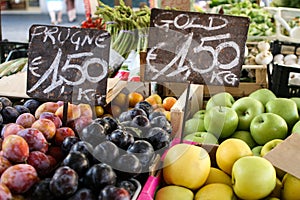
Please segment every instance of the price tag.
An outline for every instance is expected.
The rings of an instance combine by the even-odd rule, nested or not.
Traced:
[[[219,85],[235,87],[239,86],[239,79],[242,65],[244,61],[244,54],[250,20],[246,17],[242,17],[214,14],[207,14],[195,12],[191,12],[157,9],[152,9],[149,34],[149,42],[144,76],[146,81],[165,82],[188,82],[197,84],[214,85]]]
[[[30,29],[30,39],[28,55],[27,86],[27,95],[34,98],[42,99],[61,100],[70,102],[95,103],[104,95],[106,95],[108,72],[108,67],[110,47],[110,36],[108,32],[101,30],[52,26],[38,25],[33,25]]]

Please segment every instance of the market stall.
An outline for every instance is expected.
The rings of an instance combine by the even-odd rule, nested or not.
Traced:
[[[87,18],[76,27],[70,27],[34,24],[30,28],[30,42],[26,44],[1,41],[0,86],[0,122],[1,126],[0,151],[0,199],[98,199],[146,200],[207,199],[298,199],[300,195],[299,147],[300,135],[300,41],[298,37],[300,25],[300,9],[291,7],[275,7],[276,1],[266,8],[249,1],[230,3],[213,0],[209,9],[191,6],[177,9],[183,3],[179,1],[168,1],[150,2],[151,7],[144,5],[138,8],[131,8],[127,2],[119,1],[113,6],[100,1],[95,5],[86,0]]]

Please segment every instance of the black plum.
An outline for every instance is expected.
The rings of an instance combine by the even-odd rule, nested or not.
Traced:
[[[84,185],[85,185],[91,189],[95,192],[97,192],[103,188],[107,185],[115,185],[117,177],[115,172],[111,166],[107,164],[103,163],[97,163],[99,164],[95,164],[88,169],[84,177],[83,181]]]
[[[82,188],[77,191],[76,192],[76,193],[69,198],[67,199],[70,200],[97,200],[97,197],[96,196],[91,189],[86,188]]]
[[[165,118],[165,114],[163,112],[157,111],[153,111],[155,112],[151,112],[148,117],[150,121],[154,118],[160,116],[164,116]]]
[[[14,107],[18,112],[19,114],[26,113],[30,113],[30,110],[28,108],[23,105],[15,105]]]
[[[80,176],[84,175],[87,170],[88,170],[89,166],[89,161],[85,154],[82,153],[78,151],[73,151],[75,152],[70,152],[64,159],[61,164],[63,166],[68,166],[77,172],[78,175]]]
[[[110,141],[117,145],[119,147],[125,150],[127,149],[129,145],[130,145],[134,142],[134,138],[133,135],[125,130],[119,129],[117,129],[112,132],[113,133],[108,134],[106,138]]]
[[[103,126],[105,130],[105,132],[107,135],[110,130],[110,125],[108,121],[103,119],[104,118],[97,118],[92,122],[97,123]]]
[[[62,152],[66,155],[68,154],[71,149],[72,146],[76,143],[80,141],[80,138],[79,138],[75,136],[68,136],[70,137],[66,137],[63,141],[61,145]]]
[[[154,111],[152,110],[154,110],[152,106],[149,102],[145,101],[140,101],[142,102],[138,102],[135,106],[135,108],[140,108],[144,110],[147,114],[147,116],[150,116],[148,115]]]
[[[49,184],[50,191],[56,196],[59,197],[67,197],[72,195],[77,191],[78,187],[78,175],[75,170],[74,170],[67,166],[62,166],[58,168],[57,168]]]
[[[157,116],[155,117],[150,121],[151,127],[160,127],[167,131],[170,135],[172,131],[172,127],[171,124],[167,119],[165,116]]]
[[[144,170],[149,170],[149,167],[154,158],[155,154],[153,146],[147,141],[143,140],[138,140],[128,147],[127,152],[132,153],[137,156],[137,157],[140,161]]]
[[[134,128],[135,127],[146,129],[151,127],[150,121],[149,120],[146,116],[142,115],[137,115],[139,116],[136,116],[132,119],[131,124]]]
[[[19,113],[16,108],[9,106],[4,107],[1,111],[1,114],[3,118],[3,123],[7,124],[8,123],[12,123],[16,122],[16,120],[20,114]]]
[[[137,189],[137,187],[132,181],[128,180],[122,180],[118,182],[117,182],[116,186],[122,188],[126,189],[129,193],[131,197],[134,195]]]
[[[105,116],[107,117],[103,117],[103,121],[104,119],[109,125],[109,129],[107,130],[107,134],[108,134],[115,130],[119,128],[119,126],[118,121],[114,118],[110,116]]]
[[[39,101],[35,99],[29,99],[25,101],[23,105],[23,106],[27,107],[30,111],[30,113],[34,115],[36,110],[41,104],[42,102]]]
[[[33,190],[31,194],[32,199],[37,200],[53,200],[57,198],[52,194],[52,192],[50,190],[50,184],[51,178],[47,178],[38,182],[33,188]]]
[[[119,149],[117,145],[110,141],[103,141],[103,142],[96,146],[93,152],[93,154],[94,158],[103,163],[111,164],[119,155],[120,154]]]
[[[135,117],[139,115],[142,115],[147,117],[147,114],[143,109],[139,108],[133,108],[131,109],[126,112],[128,116],[128,119],[131,120]]]
[[[146,140],[150,142],[154,149],[156,151],[160,150],[160,154],[161,153],[169,146],[170,142],[170,137],[169,133],[162,128],[158,127],[152,127],[147,133],[145,137],[146,137]]]
[[[85,154],[85,156],[90,160],[88,161],[92,161],[93,157],[92,154],[93,150],[93,146],[89,143],[85,141],[80,141],[76,143],[71,147],[70,152],[78,151],[84,154]]]
[[[126,189],[117,187],[113,185],[109,185],[107,186],[101,190],[99,196],[98,195],[98,200],[130,200],[130,195],[128,191]]]
[[[0,101],[2,105],[3,108],[8,106],[12,106],[13,104],[11,100],[7,97],[2,97],[4,96],[0,97]]]
[[[140,161],[136,155],[131,153],[127,153],[122,155],[116,160],[116,161],[114,165],[117,174],[119,178],[120,178],[123,180],[129,179],[138,175],[142,172],[142,165]]]
[[[87,142],[94,146],[98,145],[100,143],[105,140],[106,135],[106,131],[104,127],[101,124],[93,122],[92,123],[85,127],[83,129],[79,134],[79,135],[81,139],[82,140]]]

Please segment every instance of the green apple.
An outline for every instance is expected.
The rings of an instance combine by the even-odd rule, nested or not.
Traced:
[[[254,156],[261,156],[260,152],[261,154],[261,150],[263,146],[261,145],[257,146],[256,146],[251,149],[253,153]]]
[[[195,113],[194,114],[192,117],[193,118],[204,119],[204,117],[206,110],[200,110]]]
[[[232,106],[232,109],[234,109],[238,115],[239,120],[238,129],[239,130],[249,130],[250,124],[253,118],[258,115],[262,113],[264,113],[265,109],[263,104],[259,101],[253,98],[249,97],[243,97],[237,100],[236,100]]]
[[[246,142],[250,148],[252,148],[257,145],[253,138],[252,137],[250,132],[248,131],[236,131],[229,137],[233,138],[237,138],[242,140]]]
[[[264,144],[261,150],[261,156],[263,157],[274,148],[279,144],[285,140],[279,139],[274,139],[269,141],[265,144]]]
[[[262,157],[256,156],[246,156],[240,158],[233,164],[232,171],[232,175],[233,189],[235,193],[239,198],[244,199],[259,199],[267,197],[273,190],[276,185],[276,173],[275,169],[271,163],[271,162],[266,159]]]
[[[218,140],[213,134],[206,132],[194,132],[196,133],[192,133],[187,135],[182,139],[184,140],[191,141],[199,143],[212,144],[218,144]]]
[[[186,135],[196,132],[201,132],[205,131],[204,124],[204,119],[196,118],[190,118],[192,119],[188,119],[185,123],[184,131],[184,135]]]
[[[172,199],[173,200],[181,200],[183,199],[188,200],[192,200],[194,199],[194,195],[192,191],[189,189],[188,188],[175,185],[168,185],[170,186],[165,186],[158,189],[156,193],[155,199],[158,200]]]
[[[284,200],[299,199],[300,195],[300,179],[288,173],[286,173],[283,178],[282,181],[283,188],[282,193],[282,199]]]
[[[230,93],[226,92],[219,92],[221,93],[214,94],[207,102],[206,106],[206,110],[207,110],[215,106],[220,106],[231,107],[234,102],[235,102],[234,98]]]
[[[217,138],[227,138],[231,136],[235,131],[238,125],[238,116],[236,112],[231,108],[222,106],[215,106],[206,111],[204,118],[204,126],[207,132],[214,134]]]
[[[287,137],[288,131],[288,126],[285,120],[280,116],[276,114],[272,113],[262,113],[254,118],[251,123],[250,126],[250,132],[252,137],[258,145],[263,145],[270,141],[274,139],[284,139]]]
[[[286,98],[277,98],[269,101],[266,105],[266,112],[270,113],[274,113],[280,116],[287,122],[289,129],[292,129],[293,125],[299,120],[299,117],[297,105],[293,100]]]
[[[295,102],[297,106],[298,112],[300,112],[300,97],[291,97],[290,99],[294,101]]]
[[[261,88],[261,89],[256,90],[250,94],[249,93],[249,97],[253,98],[259,101],[265,106],[266,104],[269,100],[277,98],[275,94],[269,89],[265,88]]]
[[[299,121],[295,123],[291,131],[291,133],[296,133],[300,134],[300,121]]]

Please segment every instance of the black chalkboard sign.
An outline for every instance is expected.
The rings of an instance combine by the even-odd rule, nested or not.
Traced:
[[[106,95],[108,72],[108,67],[110,44],[110,37],[109,33],[103,30],[74,28],[54,26],[38,25],[33,25],[30,29],[30,39],[28,55],[27,86],[27,94],[31,97],[39,99],[61,100],[71,102],[97,103],[100,98]]]
[[[165,82],[188,82],[197,84],[230,86],[235,87],[239,85],[239,79],[242,65],[244,61],[244,54],[250,20],[246,17],[242,17],[214,14],[209,14],[194,12],[189,12],[174,10],[152,9],[149,34],[149,40],[144,77],[146,81]]]

